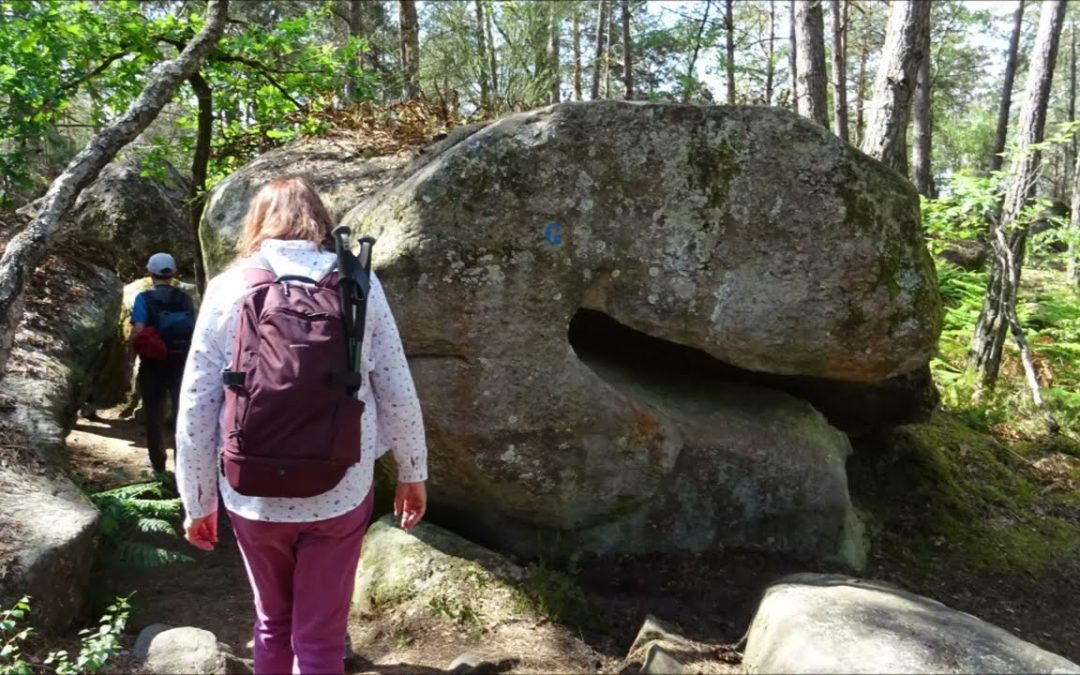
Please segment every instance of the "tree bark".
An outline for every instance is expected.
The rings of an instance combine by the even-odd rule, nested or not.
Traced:
[[[575,101],[583,101],[582,76],[581,41],[581,27],[580,14],[577,6],[575,6],[573,14],[572,38],[574,63],[573,70],[573,95]]]
[[[1020,0],[1014,15],[1014,23],[1008,50],[1004,76],[1004,80],[991,156],[989,162],[991,171],[997,171],[1001,169],[1003,162],[1011,104],[1011,99],[1017,65],[1019,44],[1023,26],[1024,0]]]
[[[400,41],[403,89],[405,97],[411,99],[418,98],[420,94],[418,78],[419,66],[419,28],[415,0],[399,0]]]
[[[868,125],[861,150],[907,176],[907,150],[906,137],[910,107],[915,87],[917,69],[925,49],[921,37],[927,29],[932,2],[920,0],[898,0],[892,3],[881,65],[875,80]]]
[[[734,0],[725,0],[725,14],[726,52],[725,68],[727,79],[727,104],[734,105],[736,101],[735,78],[735,66],[734,27],[733,4]]]
[[[824,42],[824,25],[822,0],[801,0],[796,4],[795,29],[797,48],[797,76],[799,99],[799,108],[805,116],[825,127],[829,127],[826,82],[826,66]]]
[[[613,4],[616,0],[608,0],[606,38],[606,46],[604,52],[602,81],[603,85],[602,97],[606,99],[610,98],[611,92],[611,72],[612,52],[614,48],[614,40],[612,36],[615,35],[616,23],[616,17]]]
[[[179,85],[198,70],[219,39],[226,23],[228,0],[209,0],[204,26],[176,58],[160,63],[149,74],[146,86],[121,117],[98,133],[71,161],[64,170],[52,183],[42,199],[40,210],[27,227],[10,240],[0,260],[0,373],[5,372],[15,333],[23,314],[23,293],[27,280],[43,257],[64,216],[83,188],[95,179],[102,168],[111,161],[115,154],[147,127],[174,95]]]
[[[767,45],[767,55],[765,89],[765,106],[771,106],[773,99],[773,91],[775,75],[775,65],[773,61],[775,50],[775,31],[776,15],[775,0],[769,0],[769,37]]]
[[[600,88],[604,57],[606,53],[606,32],[608,21],[608,0],[598,0],[598,13],[597,30],[595,44],[595,58],[593,66],[593,76],[591,90],[591,100],[597,100],[600,95]]]
[[[928,198],[936,197],[932,171],[932,94],[930,70],[931,70],[929,43],[929,24],[927,24],[925,33],[922,38],[923,43],[922,56],[917,73],[915,94],[913,131],[914,135],[912,171],[914,183],[919,193]]]
[[[559,5],[551,2],[549,17],[550,21],[549,32],[549,40],[547,50],[548,63],[551,70],[551,81],[549,102],[553,104],[561,102],[561,22],[559,14]]]
[[[790,53],[789,66],[791,74],[791,97],[794,113],[800,114],[798,83],[798,46],[796,36],[796,6],[797,0],[790,0],[789,7],[789,29]]]
[[[849,143],[850,139],[848,118],[846,61],[847,57],[847,25],[848,5],[847,0],[832,0],[831,4],[833,24],[833,69],[834,113],[836,133],[845,143]]]
[[[1070,59],[1068,105],[1068,119],[1071,125],[1076,122],[1077,63],[1075,21],[1070,29]],[[1077,148],[1077,135],[1074,131],[1073,136],[1065,146],[1065,183],[1067,191],[1070,180],[1069,172],[1073,166]]]
[[[694,74],[696,67],[696,63],[700,52],[701,42],[705,27],[707,23],[711,7],[712,0],[706,0],[704,13],[696,34],[694,42],[694,48],[691,57],[687,66],[686,80],[683,87],[682,103],[688,103],[693,93],[693,89],[691,85],[696,79]]]
[[[634,100],[633,53],[631,39],[631,17],[630,0],[623,0],[622,7],[623,63],[624,87],[624,98],[627,100]]]
[[[365,35],[363,16],[364,5],[362,0],[349,0],[348,5],[348,29],[350,38],[364,37]],[[346,81],[345,86],[345,97],[348,102],[352,102],[356,100],[359,85],[357,77],[350,76]],[[357,65],[363,70],[363,54],[357,55]]]
[[[209,85],[199,72],[195,72],[187,79],[196,95],[198,107],[196,144],[191,167],[192,178],[189,196],[191,225],[195,243],[195,283],[200,294],[205,290],[206,272],[201,248],[200,225],[205,202],[206,181],[210,156],[214,117],[212,91]]]
[[[481,92],[481,106],[485,112],[490,113],[491,109],[487,52],[485,31],[486,29],[482,0],[475,0],[475,12],[477,23],[477,39],[479,58],[479,65],[480,71],[479,84]]]
[[[500,107],[499,102],[499,83],[497,65],[497,57],[495,43],[493,37],[493,25],[494,21],[493,10],[490,6],[485,14],[485,31],[487,39],[490,77],[490,91],[489,95],[493,108],[492,112],[496,113]],[[484,0],[476,0],[481,3]]]
[[[994,252],[993,263],[981,313],[976,324],[970,355],[970,363],[976,369],[982,387],[991,388],[997,380],[1007,328],[1014,313],[1025,254],[1028,227],[1021,217],[1023,209],[1034,194],[1041,157],[1039,146],[1043,139],[1047,110],[1065,7],[1065,0],[1045,0],[1041,3],[1039,28],[1031,55],[1019,125],[1017,156],[1010,171],[1001,217],[994,222],[991,240]]]
[[[855,145],[860,148],[865,137],[865,128],[864,107],[866,83],[866,67],[868,59],[868,54],[865,44],[860,52],[859,70],[856,83],[857,94],[856,101],[856,132]]]
[[[1073,182],[1071,199],[1070,220],[1069,226],[1071,230],[1071,235],[1067,255],[1067,273],[1069,281],[1080,290],[1080,247],[1075,239],[1080,236],[1080,152],[1076,156],[1076,164],[1073,171]]]

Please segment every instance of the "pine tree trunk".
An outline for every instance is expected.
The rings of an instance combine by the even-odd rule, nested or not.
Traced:
[[[725,67],[727,79],[727,104],[734,105],[736,101],[735,80],[735,64],[734,29],[733,0],[725,0],[726,7],[725,16],[726,50],[726,54]]]
[[[1080,235],[1080,152],[1076,157],[1076,165],[1073,171],[1073,180],[1071,200],[1070,219],[1069,226],[1071,230],[1071,235],[1067,255],[1067,272],[1069,281],[1080,290],[1080,247],[1076,240]]]
[[[925,50],[921,37],[927,28],[932,4],[929,0],[895,0],[891,8],[881,65],[876,77],[871,102],[870,117],[861,150],[907,176],[907,151],[906,136],[910,109],[915,87],[918,66]]]
[[[929,24],[927,30],[922,40],[926,46],[923,50],[923,57],[920,62],[916,80],[913,129],[914,137],[912,170],[914,183],[919,193],[928,198],[936,197],[932,171],[932,94],[930,70]]]
[[[419,98],[420,93],[418,78],[419,64],[419,28],[415,0],[399,0],[402,77],[404,94],[407,99]]]
[[[611,74],[612,52],[614,48],[615,23],[616,15],[613,5],[616,0],[608,0],[606,38],[606,46],[604,51],[602,84],[603,84],[602,98],[607,99],[611,97]]]
[[[991,156],[989,162],[991,171],[999,171],[1003,164],[1003,156],[1007,139],[1007,133],[1011,104],[1012,93],[1016,71],[1019,45],[1023,24],[1024,0],[1020,0],[1014,15],[1014,24],[1010,40],[1005,68],[1003,89],[999,107],[996,127]]]
[[[490,113],[491,109],[489,74],[486,67],[488,62],[485,31],[486,27],[482,0],[474,0],[477,25],[477,40],[479,60],[479,83],[481,94],[481,106],[484,111]]]
[[[790,76],[791,97],[793,109],[796,114],[800,114],[798,66],[798,42],[796,38],[796,8],[797,0],[790,0],[789,7],[789,29],[790,56],[789,60]]]
[[[488,51],[490,78],[490,92],[489,96],[492,106],[492,114],[497,113],[500,107],[499,102],[499,85],[497,65],[497,57],[495,43],[493,37],[494,10],[490,5],[485,13],[485,24],[486,42],[488,46]],[[484,0],[477,0],[478,3]]]
[[[864,46],[860,52],[859,69],[856,84],[857,93],[856,102],[856,130],[855,145],[860,148],[865,137],[865,128],[864,105],[866,94],[866,67],[868,59],[867,48]]]
[[[1017,157],[1011,168],[1001,217],[994,224],[991,240],[994,252],[993,264],[982,310],[977,322],[971,348],[970,361],[978,373],[981,386],[991,388],[997,380],[1006,332],[1015,307],[1026,250],[1027,226],[1020,218],[1022,211],[1034,194],[1041,154],[1038,146],[1043,140],[1047,110],[1065,7],[1065,0],[1045,0],[1041,3],[1039,28],[1029,62],[1028,77],[1019,123]]]
[[[198,70],[222,34],[227,18],[228,0],[210,0],[206,9],[204,26],[176,58],[163,62],[150,71],[146,85],[122,116],[98,133],[71,161],[64,170],[52,183],[42,199],[38,213],[25,228],[9,241],[0,260],[0,374],[5,371],[15,333],[23,315],[23,292],[28,279],[44,256],[67,211],[74,203],[82,189],[94,180],[102,168],[110,162],[119,150],[133,140],[148,126],[171,99],[180,85]]]
[[[693,94],[690,84],[696,80],[695,73],[697,60],[700,52],[703,34],[708,21],[712,0],[706,0],[705,8],[702,19],[698,27],[694,42],[694,48],[687,66],[686,79],[686,83],[683,91],[682,102],[685,103],[689,102]]]
[[[634,91],[633,58],[633,53],[631,39],[631,17],[630,0],[622,0],[622,21],[623,55],[624,97],[627,100],[633,100],[635,96]]]
[[[551,79],[549,103],[553,104],[561,102],[561,23],[559,15],[559,5],[552,2],[549,8],[549,39],[547,49],[548,66],[551,70]]]
[[[603,74],[603,62],[606,52],[606,32],[608,21],[608,0],[598,0],[598,13],[597,30],[595,42],[595,57],[593,67],[593,76],[591,90],[591,99],[596,100],[600,98],[600,92],[601,78]]]
[[[847,0],[831,0],[833,26],[833,69],[834,113],[836,133],[846,144],[850,142],[848,117],[846,64],[847,56],[847,40],[846,36],[848,7]]]
[[[348,29],[350,38],[364,37],[364,30],[363,13],[364,5],[362,0],[349,0],[348,5]],[[355,101],[358,97],[358,89],[359,85],[356,77],[350,77],[346,80],[345,87],[345,100],[351,103]],[[363,54],[357,54],[356,59],[357,65],[364,70]]]
[[[766,79],[765,84],[765,105],[770,107],[773,103],[773,93],[775,74],[775,65],[773,61],[775,50],[775,33],[776,15],[775,0],[769,0],[769,36],[767,47]]]
[[[797,46],[797,77],[799,97],[799,110],[807,117],[827,128],[829,127],[826,82],[826,65],[824,42],[824,25],[822,0],[801,0],[796,4],[795,31]]]
[[[579,11],[577,6],[575,6],[573,16],[572,36],[574,64],[573,67],[573,95],[575,101],[583,101],[582,79],[581,24]]]

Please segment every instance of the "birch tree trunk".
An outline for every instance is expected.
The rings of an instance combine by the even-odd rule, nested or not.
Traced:
[[[1006,189],[1004,206],[1000,218],[994,223],[991,240],[994,252],[993,263],[982,309],[976,325],[970,352],[970,363],[978,373],[983,388],[992,388],[998,376],[1006,331],[1015,315],[1015,306],[1026,249],[1028,228],[1021,218],[1023,209],[1034,194],[1041,156],[1038,145],[1043,139],[1047,108],[1065,8],[1065,0],[1045,0],[1041,3],[1039,28],[1030,59],[1027,82],[1019,122],[1017,155],[1011,169]]]
[[[727,104],[734,105],[736,101],[735,80],[735,66],[734,27],[733,4],[734,0],[725,0],[725,16],[726,52],[725,68],[727,79]]]
[[[573,63],[573,95],[575,101],[583,101],[582,78],[581,41],[581,25],[579,9],[576,5],[573,12],[572,40],[574,65]]]
[[[796,6],[797,0],[790,0],[789,7],[789,29],[790,57],[789,59],[791,96],[793,109],[796,114],[800,114],[798,78],[798,42],[796,38],[796,30],[795,26],[796,18]]]
[[[847,39],[846,34],[847,26],[848,4],[847,0],[832,0],[831,4],[833,25],[832,41],[833,45],[833,71],[834,113],[836,133],[845,143],[850,143],[847,96],[847,73],[846,69],[847,51]]]
[[[795,31],[797,46],[797,77],[799,100],[799,108],[802,114],[827,128],[829,127],[826,82],[826,66],[824,42],[824,25],[822,0],[801,0],[796,4]]]
[[[561,101],[561,18],[560,6],[556,3],[552,3],[549,7],[549,39],[547,47],[547,55],[548,65],[551,70],[551,78],[549,103],[553,104]]]
[[[595,57],[593,67],[593,76],[591,90],[591,100],[597,100],[600,95],[600,89],[601,79],[603,72],[603,63],[606,52],[606,32],[608,21],[608,0],[598,0],[598,13],[597,30],[595,44]]]
[[[870,116],[861,150],[907,176],[907,157],[906,136],[911,103],[914,92],[918,66],[925,50],[921,37],[927,28],[932,4],[929,0],[895,0],[891,8],[881,65],[876,77],[871,102]]]
[[[199,32],[177,57],[158,64],[149,72],[146,86],[121,117],[98,133],[71,161],[64,170],[52,183],[42,199],[38,215],[20,232],[9,241],[0,260],[0,373],[5,371],[15,332],[23,314],[23,293],[28,279],[44,256],[65,214],[74,203],[82,189],[95,179],[102,168],[127,144],[148,126],[171,99],[180,85],[197,72],[219,39],[226,23],[228,0],[210,0],[207,6],[205,23]]]
[[[633,54],[631,39],[631,17],[630,0],[622,0],[622,28],[623,50],[624,97],[627,100],[634,100],[634,93]]]
[[[419,97],[420,92],[418,80],[419,62],[419,28],[415,0],[399,0],[401,55],[403,86],[405,97],[411,99]]]
[[[923,45],[922,56],[917,73],[914,106],[913,132],[914,136],[912,169],[913,181],[919,193],[928,198],[934,198],[936,190],[933,182],[932,167],[932,104],[931,69],[929,43],[929,24],[927,24],[925,33],[922,38]]]
[[[999,171],[1003,164],[1003,154],[1005,150],[1012,95],[1017,64],[1019,43],[1022,31],[1025,5],[1024,0],[1020,0],[1014,15],[1014,23],[1007,54],[1004,77],[1004,82],[999,107],[996,127],[991,156],[989,162],[991,171]]]

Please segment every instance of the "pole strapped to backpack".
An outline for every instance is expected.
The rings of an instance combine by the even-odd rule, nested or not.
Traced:
[[[366,310],[370,287],[370,269],[372,248],[376,240],[368,235],[359,239],[359,254],[354,254],[348,243],[348,237],[351,233],[350,227],[342,225],[333,230],[337,259],[337,267],[339,278],[338,288],[340,296],[345,334],[347,339],[347,375],[343,382],[351,395],[358,396],[362,374],[362,350],[366,321]]]

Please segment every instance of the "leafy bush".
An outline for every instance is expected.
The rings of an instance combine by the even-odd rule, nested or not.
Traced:
[[[72,658],[65,649],[50,652],[43,665],[52,666],[58,675],[70,675],[99,672],[120,648],[119,637],[125,628],[130,611],[129,598],[116,598],[99,621],[98,628],[88,628],[80,631],[81,641],[79,653]],[[31,609],[29,596],[24,596],[9,609],[0,612],[0,675],[29,675],[35,671],[22,653],[22,646],[33,630],[22,625],[27,620]]]

